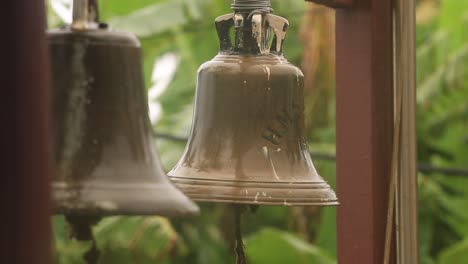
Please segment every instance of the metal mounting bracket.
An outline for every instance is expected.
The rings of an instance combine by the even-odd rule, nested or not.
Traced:
[[[313,3],[324,5],[328,7],[335,8],[348,8],[352,7],[355,1],[356,0],[305,0],[308,2],[315,2]]]

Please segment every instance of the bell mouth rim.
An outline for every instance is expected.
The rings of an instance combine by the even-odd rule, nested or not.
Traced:
[[[84,183],[78,186],[71,186],[68,182],[56,181],[52,183],[54,208],[53,206],[53,213],[58,214],[90,215],[113,216],[156,215],[166,217],[184,217],[198,214],[199,210],[198,206],[171,183],[164,181],[159,183],[139,183],[131,184],[123,182],[119,183],[100,182]]]
[[[301,202],[289,201],[279,201],[275,202],[261,201],[253,202],[249,200],[244,201],[240,200],[229,199],[211,198],[199,197],[192,195],[188,195],[192,200],[198,203],[212,203],[235,204],[255,205],[268,206],[279,206],[294,207],[315,206],[319,207],[332,206],[339,206],[340,204],[338,200],[322,201],[316,201],[318,202],[310,201]]]
[[[265,182],[239,181],[212,179],[190,178],[170,176],[173,183],[189,197],[196,202],[211,202],[260,205],[283,206],[334,206],[339,205],[339,201],[331,187],[325,182]]]
[[[261,181],[243,180],[235,179],[235,181],[230,179],[222,179],[200,178],[183,177],[177,176],[173,176],[169,175],[170,180],[175,184],[179,183],[179,182],[187,184],[192,183],[196,183],[200,185],[209,185],[232,186],[236,187],[247,186],[255,187],[256,186],[260,186],[268,188],[270,186],[276,188],[290,188],[292,185],[295,188],[300,187],[306,189],[332,189],[326,181],[299,181],[295,182],[287,181],[279,181],[269,182]]]

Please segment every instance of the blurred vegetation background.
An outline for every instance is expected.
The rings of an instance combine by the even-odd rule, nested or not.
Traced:
[[[109,23],[111,28],[133,32],[141,39],[143,51],[145,78],[149,93],[151,118],[158,133],[187,137],[190,130],[196,74],[199,65],[215,56],[218,49],[218,41],[213,24],[215,17],[230,12],[228,0],[100,0],[100,19]],[[468,1],[454,0],[417,0],[417,125],[419,162],[444,167],[468,168],[468,32]],[[202,215],[193,218],[169,220],[161,217],[112,217],[102,220],[93,230],[101,252],[101,263],[129,263],[202,264],[233,263],[232,242],[233,223],[231,210],[223,205],[202,204]],[[335,154],[334,35],[334,11],[299,0],[273,0],[275,13],[288,19],[291,24],[286,42],[285,55],[292,63],[301,66],[306,76],[306,128],[311,151]],[[243,227],[247,256],[251,264],[276,263],[308,263],[327,264],[336,263],[335,208],[301,208],[261,207],[257,212],[244,215]],[[420,252],[422,264],[447,264],[468,263],[468,177],[419,173]],[[81,256],[92,244],[69,239],[63,216],[54,216],[56,263],[83,263]],[[70,0],[47,0],[49,28],[59,27],[70,20]],[[164,166],[168,171],[176,163],[184,148],[184,142],[159,138],[157,142]],[[315,160],[315,164],[322,175],[333,185],[335,181],[335,163],[329,160]]]

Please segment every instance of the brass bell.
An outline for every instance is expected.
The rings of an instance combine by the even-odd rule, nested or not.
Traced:
[[[215,22],[220,41],[220,52],[215,58],[202,65],[199,70],[192,130],[184,155],[169,175],[174,183],[187,195],[197,201],[276,205],[335,205],[339,202],[334,192],[317,172],[310,157],[304,134],[304,89],[303,74],[300,69],[288,63],[282,54],[282,47],[289,21],[281,17],[272,15],[270,1],[259,1],[235,0],[232,6],[234,13],[218,17]],[[229,30],[233,27],[235,31],[235,39],[232,45]]]
[[[53,195],[56,213],[75,215],[157,215],[170,216],[197,213],[198,207],[172,185],[162,169],[152,137],[151,126],[148,115],[148,106],[142,73],[140,54],[140,44],[137,38],[130,33],[110,31],[105,24],[95,22],[87,8],[86,1],[75,1],[73,24],[69,27],[49,31],[48,35],[53,81],[53,111],[56,170],[53,186]]]

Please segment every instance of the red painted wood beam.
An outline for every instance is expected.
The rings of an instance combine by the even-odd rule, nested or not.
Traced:
[[[0,263],[31,264],[47,264],[52,263],[51,229],[50,220],[51,213],[49,193],[49,180],[52,171],[51,160],[49,125],[49,105],[48,60],[45,34],[45,12],[44,1],[14,0],[4,0],[2,4],[0,20],[3,26],[2,31],[2,39],[0,46],[0,61],[2,71],[0,81],[2,85],[0,100],[0,149],[1,157],[0,176],[0,206],[2,213],[0,228]]]
[[[353,6],[354,2],[354,0],[305,0],[311,2],[312,2],[330,7],[335,8],[348,8]]]
[[[391,170],[393,115],[392,6],[392,0],[359,0],[350,8],[336,9],[336,94],[337,116],[337,192],[341,205],[337,208],[338,264],[370,264],[383,263],[385,234],[390,174]]]

